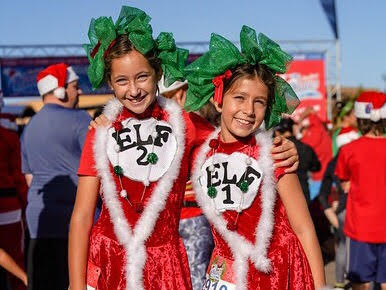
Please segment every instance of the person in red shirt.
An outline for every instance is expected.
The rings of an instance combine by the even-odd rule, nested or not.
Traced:
[[[312,108],[308,108],[304,113],[302,118],[305,118],[300,122],[304,125],[304,129],[302,131],[302,136],[301,141],[306,144],[313,148],[321,164],[320,170],[312,173],[312,177],[309,181],[310,187],[310,197],[312,201],[319,193],[320,188],[322,179],[328,163],[332,157],[332,141],[330,136],[327,130],[322,121],[318,116],[313,110]]]
[[[16,262],[24,270],[24,240],[23,215],[26,205],[27,185],[21,170],[21,158],[19,137],[16,132],[0,126],[0,189],[0,248],[3,248]],[[10,274],[9,278],[12,288],[16,290],[26,289],[25,285],[18,279],[14,276]]]
[[[386,289],[386,235],[385,224],[386,202],[386,141],[385,134],[386,106],[386,94],[370,91],[361,93],[355,103],[355,115],[358,121],[358,127],[363,136],[341,148],[339,154],[335,173],[349,188],[347,199],[346,215],[344,231],[349,238],[348,278],[353,282],[353,289],[370,289],[370,281],[381,283],[382,289]]]

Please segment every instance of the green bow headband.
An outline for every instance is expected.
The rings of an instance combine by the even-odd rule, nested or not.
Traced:
[[[119,35],[126,34],[136,50],[145,55],[152,50],[156,50],[157,56],[161,61],[161,65],[164,75],[165,83],[166,87],[178,80],[184,80],[183,69],[186,63],[188,56],[188,50],[177,48],[172,33],[161,32],[155,41],[152,35],[153,32],[150,23],[151,18],[143,11],[139,9],[127,6],[123,6],[115,25],[111,17],[100,17],[91,21],[88,33],[90,44],[83,45],[88,57],[90,64],[88,70],[89,79],[94,90],[103,85],[105,69],[105,57],[111,48],[115,44],[115,40]]]
[[[354,107],[354,101],[350,100],[343,106],[343,107],[339,115],[339,118],[343,119],[343,117],[347,115]]]
[[[263,34],[261,32],[257,38],[255,30],[247,26],[243,26],[240,35],[241,52],[234,44],[223,37],[213,33],[211,36],[209,51],[185,68],[186,77],[189,84],[185,106],[186,111],[196,111],[209,101],[215,92],[215,84],[224,73],[240,65],[247,63],[254,65],[258,63],[266,66],[273,74],[286,72],[286,65],[293,59],[290,55],[281,50],[280,46]],[[287,82],[274,74],[275,81],[274,100],[271,110],[266,112],[265,121],[266,128],[268,129],[278,124],[283,113],[290,114],[294,111],[299,102],[298,98],[293,90]]]

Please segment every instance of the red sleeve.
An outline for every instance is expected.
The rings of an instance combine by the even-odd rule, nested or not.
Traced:
[[[94,176],[98,176],[97,171],[95,167],[95,163],[93,146],[95,137],[95,129],[93,129],[88,131],[84,144],[80,161],[80,165],[78,171],[78,175]]]
[[[275,168],[274,173],[274,175],[277,182],[283,175],[284,177],[285,173],[286,175],[285,170],[290,167],[277,167],[279,168]]]
[[[349,180],[350,178],[350,176],[347,164],[347,150],[344,150],[348,148],[347,147],[343,147],[339,152],[338,154],[338,158],[335,170],[335,175],[341,180]]]
[[[197,114],[195,113],[189,113],[189,117],[194,126],[195,130],[195,142],[196,146],[198,146],[205,142],[205,141],[209,135],[213,132],[214,128],[209,122]]]

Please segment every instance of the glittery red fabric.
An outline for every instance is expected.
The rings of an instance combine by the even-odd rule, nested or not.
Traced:
[[[176,289],[187,290],[192,289],[186,252],[178,233],[178,228],[181,209],[188,173],[192,148],[200,144],[212,130],[211,126],[203,125],[200,130],[194,125],[189,114],[183,113],[185,124],[185,149],[178,176],[168,196],[164,210],[160,213],[152,233],[146,242],[146,248],[147,258],[143,273],[144,289],[149,290],[172,290]],[[128,263],[125,248],[118,242],[108,210],[103,204],[101,213],[97,223],[93,226],[90,239],[87,283],[99,290],[121,290],[126,289],[126,264]],[[94,129],[87,136],[78,174],[83,175],[96,175],[92,146],[94,137]],[[128,197],[133,203],[140,202],[144,184],[122,177],[123,187],[128,191]],[[131,227],[135,226],[141,214],[136,212],[134,208],[124,199],[120,197],[121,205],[126,218]],[[168,119],[167,113],[156,104],[151,107],[151,111],[136,117],[141,118],[149,117],[154,112],[164,120]],[[146,190],[143,201],[145,207],[157,182],[153,182]],[[124,109],[121,120],[132,116],[130,112]],[[118,180],[113,174],[116,184],[120,184]],[[111,165],[109,170],[113,172]]]
[[[249,262],[248,281],[248,289],[314,289],[312,274],[307,259],[300,242],[290,226],[283,204],[278,196],[274,210],[275,216],[274,228],[268,254],[271,261],[272,270],[268,275],[257,270],[251,262]],[[261,195],[260,191],[251,206],[240,214],[237,224],[237,232],[253,243],[255,242],[255,229],[261,214]],[[221,143],[216,152],[230,154],[236,151],[243,152],[248,155],[250,151],[249,144],[255,145],[255,139],[251,139],[249,142],[243,143],[239,142],[229,143]],[[214,255],[218,254],[229,259],[233,259],[231,251],[227,244],[220,234],[212,227],[212,231],[215,243]],[[237,212],[233,211],[227,211],[222,214],[228,222],[233,222],[236,220]],[[258,158],[259,150],[258,146],[253,146],[251,154],[254,158]],[[284,168],[280,168],[275,171],[275,177],[280,178],[284,173]]]

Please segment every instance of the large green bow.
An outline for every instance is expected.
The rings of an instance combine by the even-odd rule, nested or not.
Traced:
[[[230,41],[219,35],[212,33],[210,43],[209,51],[204,54],[185,68],[185,72],[188,83],[188,88],[185,109],[188,111],[196,111],[208,102],[213,95],[215,87],[212,81],[214,77],[224,73],[224,72],[229,69],[246,62],[245,58],[241,55],[237,47]]]
[[[273,41],[265,35],[263,33],[259,33],[257,41],[256,30],[244,25],[240,33],[240,41],[241,51],[243,55],[247,58],[248,63],[253,64],[257,64],[257,63],[265,65],[275,73],[285,73],[287,64],[292,60],[292,56],[283,51],[278,44]]]
[[[175,41],[173,37],[172,33],[161,32],[156,40],[156,45],[159,52],[158,56],[161,61],[161,64],[164,75],[164,84],[167,88],[176,81],[182,81],[185,79],[183,71],[186,65],[189,53],[188,50],[176,47]]]
[[[248,26],[244,25],[240,33],[240,44],[242,53],[250,64],[262,64],[269,68],[274,74],[279,73],[285,73],[287,69],[287,65],[292,61],[292,56],[282,50],[279,45],[262,33],[259,33],[258,37],[256,37],[256,31]],[[299,101],[291,86],[279,76],[275,75],[275,80],[274,101],[271,109],[266,111],[265,120],[266,128],[270,128],[279,124],[283,113],[290,114],[295,110],[299,103]]]
[[[116,22],[116,30],[118,35],[127,34],[129,39],[136,49],[144,55],[154,48],[155,44],[154,40],[152,36],[153,31],[151,25],[150,26],[151,17],[147,15],[144,11],[136,8],[127,6],[122,6],[120,14]]]
[[[155,41],[152,35],[153,31],[150,23],[151,17],[141,10],[133,7],[123,6],[115,25],[114,24],[111,17],[100,17],[91,21],[88,35],[91,43],[84,45],[90,64],[88,71],[88,75],[93,88],[98,88],[102,85],[104,80],[105,64],[104,59],[106,52],[114,43],[114,41],[118,35],[127,34],[130,41],[137,50],[144,55],[154,49],[161,62],[166,86],[168,86],[177,80],[184,80],[183,69],[186,63],[188,56],[188,50],[177,48],[172,33],[161,32],[159,36]]]
[[[287,64],[293,59],[290,55],[281,50],[280,46],[263,34],[260,33],[257,39],[255,30],[247,26],[243,26],[240,35],[241,52],[229,41],[219,35],[213,34],[211,40],[209,51],[185,68],[189,85],[185,107],[186,111],[192,111],[197,110],[203,106],[213,96],[215,87],[212,83],[213,78],[224,73],[227,69],[232,69],[239,65],[244,63],[265,65],[274,75],[275,80],[274,99],[272,108],[267,109],[265,117],[265,125],[267,129],[271,128],[279,123],[283,113],[291,114],[299,103],[297,96],[289,84],[280,77],[275,75],[277,73],[285,73]]]
[[[88,68],[88,73],[89,79],[92,85],[93,89],[100,87],[103,81],[105,68],[104,57],[105,52],[109,46],[111,42],[115,39],[117,35],[113,21],[111,17],[100,17],[96,19],[92,19],[89,27],[88,36],[90,40],[90,44],[84,44],[83,47],[86,51],[88,58],[90,64]]]

